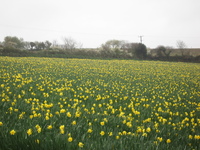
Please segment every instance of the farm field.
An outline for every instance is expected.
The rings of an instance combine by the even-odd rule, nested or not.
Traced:
[[[0,149],[30,149],[50,150],[57,149],[75,149],[98,150],[102,149],[109,150],[157,150],[175,149],[178,150],[200,149],[200,64],[190,63],[167,62],[155,61],[118,60],[67,59],[55,58],[42,58],[26,57],[22,58],[12,57],[0,57]]]

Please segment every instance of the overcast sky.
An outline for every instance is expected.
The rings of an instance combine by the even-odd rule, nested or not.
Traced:
[[[83,44],[83,47],[90,48],[94,48],[99,47],[108,40],[114,39],[121,40],[125,40],[129,42],[139,42],[140,40],[139,36],[143,36],[142,38],[143,42],[147,47],[154,48],[160,45],[176,47],[177,40],[181,40],[184,41],[188,48],[200,48],[200,0],[1,0],[0,7],[0,41],[3,41],[5,36],[15,36],[23,38],[26,41],[43,41],[47,40],[51,41],[56,40],[62,45],[62,37],[70,37]]]

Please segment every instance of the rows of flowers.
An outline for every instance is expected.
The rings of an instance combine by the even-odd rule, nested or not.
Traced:
[[[200,149],[200,65],[191,63],[181,63],[150,61],[122,60],[100,60],[78,59],[38,58],[22,58],[0,57],[0,149],[83,149],[191,149]]]

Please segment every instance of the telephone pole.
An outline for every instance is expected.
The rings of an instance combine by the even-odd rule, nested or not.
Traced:
[[[142,43],[142,37],[144,36],[139,36],[140,40],[140,43]]]

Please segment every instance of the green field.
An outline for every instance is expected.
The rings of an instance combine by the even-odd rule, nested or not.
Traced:
[[[22,149],[37,150],[65,149],[108,150],[159,150],[174,149],[179,150],[200,149],[200,65],[193,63],[185,63],[153,61],[121,60],[101,60],[79,59],[39,58],[26,58],[0,57],[0,150]]]

